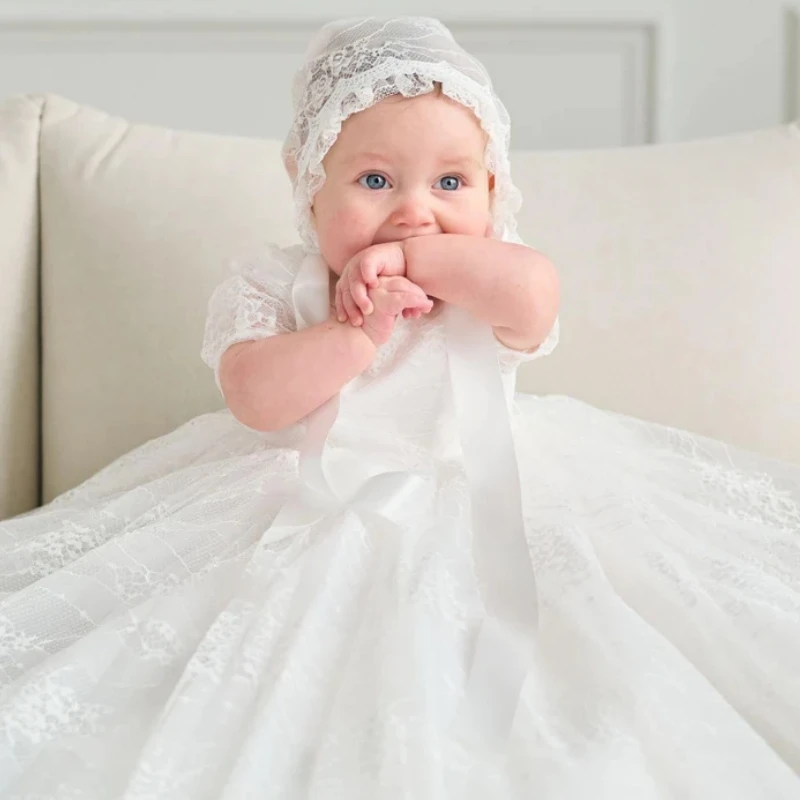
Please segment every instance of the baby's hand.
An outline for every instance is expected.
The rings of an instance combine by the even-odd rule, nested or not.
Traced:
[[[429,312],[433,308],[433,303],[418,285],[401,276],[390,276],[377,279],[377,287],[369,290],[369,298],[373,306],[373,312],[363,319],[362,329],[370,338],[377,347],[385,343],[391,336],[397,316],[401,314],[416,317]]]
[[[361,325],[364,317],[372,313],[373,306],[368,293],[368,289],[376,289],[379,284],[379,277],[406,276],[406,266],[403,248],[399,242],[389,242],[368,247],[354,256],[345,267],[336,285],[335,300],[337,316],[340,322],[348,320],[355,325]]]

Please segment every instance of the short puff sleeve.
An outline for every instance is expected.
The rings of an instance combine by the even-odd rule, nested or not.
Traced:
[[[221,390],[219,368],[223,353],[234,344],[244,341],[261,339],[278,334],[295,332],[296,326],[292,294],[292,286],[302,258],[302,248],[298,246],[286,248],[270,246],[263,255],[250,262],[233,264],[230,269],[233,274],[216,287],[209,300],[201,358],[214,372],[217,387]]]

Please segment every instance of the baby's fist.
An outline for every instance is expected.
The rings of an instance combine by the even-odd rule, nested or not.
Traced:
[[[362,331],[372,340],[376,347],[385,343],[391,336],[397,316],[417,316],[428,313],[433,308],[433,303],[419,286],[401,276],[390,276],[377,279],[377,287],[370,289],[368,294],[374,311],[363,319]]]
[[[404,251],[401,242],[387,242],[366,248],[355,255],[345,267],[336,285],[335,301],[337,316],[341,323],[348,319],[354,325],[362,325],[363,318],[371,314],[373,307],[367,290],[378,288],[379,278],[393,276],[406,276],[406,267]]]

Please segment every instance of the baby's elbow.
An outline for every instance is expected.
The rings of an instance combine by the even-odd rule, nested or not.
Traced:
[[[242,399],[240,395],[233,393],[226,397],[226,403],[234,418],[242,424],[255,431],[265,433],[274,433],[288,428],[296,421],[284,410],[262,403],[254,403],[248,399]]]
[[[220,386],[226,405],[236,420],[255,431],[267,433],[279,431],[291,425],[294,420],[289,419],[286,410],[279,407],[273,402],[276,395],[263,385],[253,386],[253,370],[243,357],[251,342],[243,342],[232,346],[224,353],[220,362],[219,374]]]
[[[558,274],[552,262],[543,255],[536,253],[533,262],[524,272],[523,284],[514,295],[513,304],[513,321],[508,327],[513,329],[522,340],[538,342],[549,332],[558,314],[560,299],[560,286]]]
[[[260,409],[256,409],[251,405],[238,402],[235,398],[225,399],[228,407],[235,419],[243,425],[257,432],[268,433],[272,433],[281,430],[287,426],[280,423],[275,417],[265,413]]]
[[[225,399],[228,407],[235,418],[242,424],[255,431],[265,433],[274,433],[286,429],[296,422],[288,410],[273,403],[254,400],[251,394],[233,392]]]
[[[560,306],[560,281],[558,272],[552,262],[547,257],[542,257],[533,292],[535,317],[538,328],[548,333],[552,328],[558,315]]]

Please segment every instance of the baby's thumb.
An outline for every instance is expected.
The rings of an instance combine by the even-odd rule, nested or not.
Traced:
[[[405,308],[416,309],[426,312],[431,310],[433,303],[422,290],[421,290],[410,293]]]

